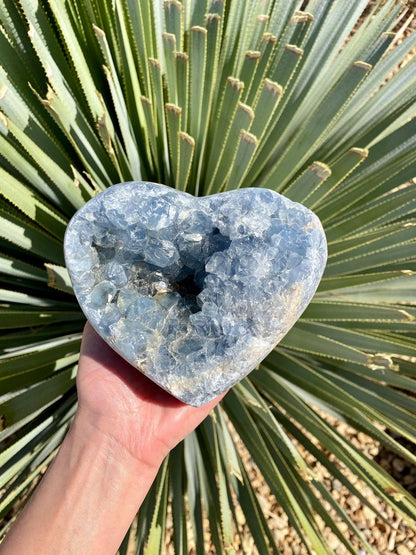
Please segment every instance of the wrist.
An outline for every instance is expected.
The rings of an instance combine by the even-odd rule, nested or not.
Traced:
[[[156,475],[159,465],[153,457],[152,465],[139,459],[103,428],[97,427],[83,411],[79,410],[58,453],[17,523],[5,540],[2,553],[6,555],[34,555],[40,553],[46,555],[87,553],[91,555],[111,555],[116,552]]]
[[[134,471],[142,473],[144,468],[156,474],[169,450],[168,446],[159,441],[153,433],[144,433],[140,431],[142,427],[138,421],[134,428],[130,422],[125,422],[122,417],[116,419],[92,412],[85,407],[78,407],[76,414],[69,433],[77,443],[87,443],[92,452],[100,453],[106,458],[121,466],[125,466]]]

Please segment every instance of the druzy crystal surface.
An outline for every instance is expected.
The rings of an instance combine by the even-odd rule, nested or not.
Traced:
[[[184,402],[196,406],[202,405],[228,389],[254,369],[288,331],[309,303],[318,285],[326,263],[327,250],[324,232],[317,216],[303,206],[267,189],[244,189],[198,198],[155,183],[130,182],[114,186],[99,194],[78,211],[69,224],[65,238],[65,257],[76,296],[85,314],[96,330],[120,355],[163,388]]]

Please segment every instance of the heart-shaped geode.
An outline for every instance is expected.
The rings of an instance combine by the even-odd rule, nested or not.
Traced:
[[[249,188],[198,198],[162,185],[143,182],[129,182],[111,187],[91,200],[75,214],[66,231],[65,242],[66,263],[78,301],[88,320],[113,349],[157,384],[182,401],[199,407],[228,389],[254,369],[288,331],[309,303],[318,285],[326,263],[327,251],[325,236],[319,220],[310,210],[270,190]]]

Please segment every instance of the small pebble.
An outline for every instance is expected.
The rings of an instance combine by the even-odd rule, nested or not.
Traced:
[[[406,546],[402,544],[402,545],[397,546],[397,555],[414,555]]]
[[[406,464],[404,460],[402,459],[397,458],[393,460],[393,464],[392,465],[395,471],[402,473],[405,468]]]

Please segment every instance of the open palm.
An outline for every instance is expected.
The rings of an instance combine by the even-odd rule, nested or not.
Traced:
[[[84,331],[77,381],[79,404],[79,411],[87,414],[91,424],[104,434],[109,435],[136,457],[149,464],[155,459],[162,457],[197,426],[209,413],[212,408],[218,403],[222,396],[199,408],[191,407],[174,398],[125,361],[106,344],[93,329],[91,325],[87,324]]]

